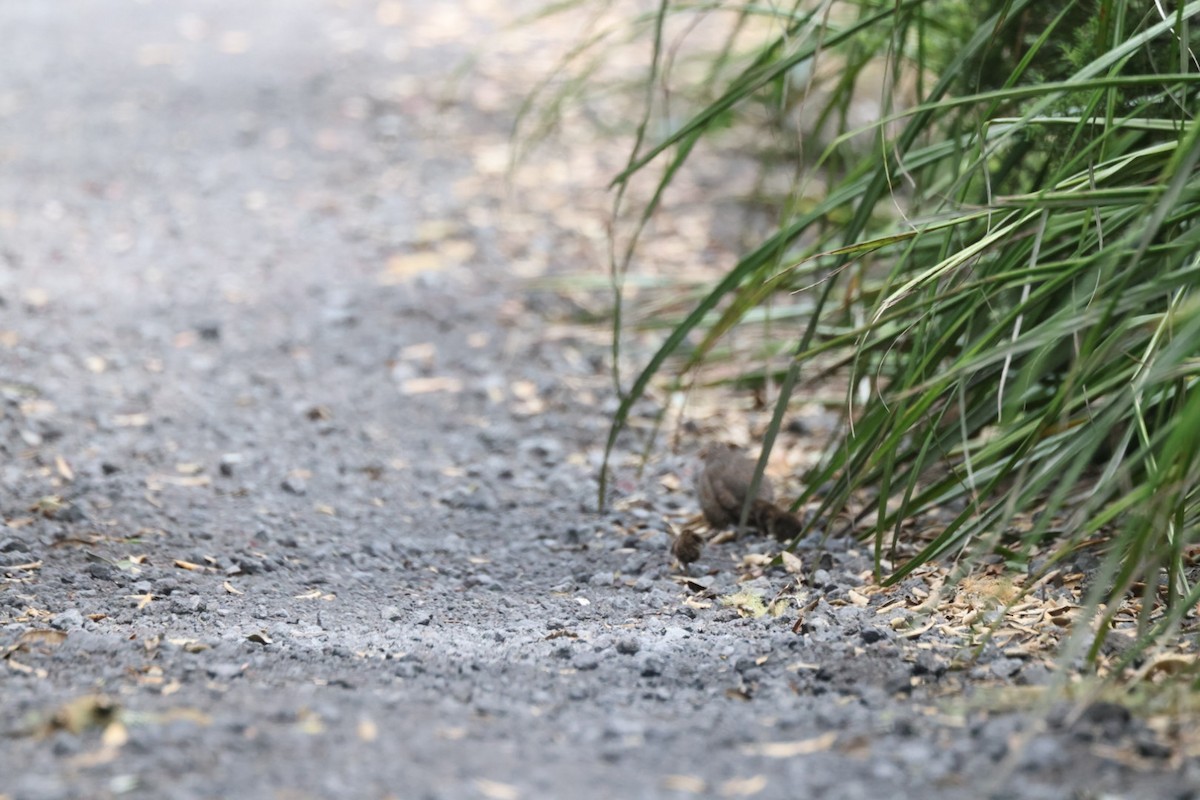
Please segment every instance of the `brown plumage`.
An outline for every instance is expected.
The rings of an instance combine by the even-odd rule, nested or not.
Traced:
[[[671,548],[672,553],[680,563],[686,566],[700,558],[704,541],[698,532],[689,528],[684,530],[677,534]]]
[[[761,532],[769,535],[781,541],[793,539],[800,533],[803,527],[802,522],[798,516],[783,508],[757,500],[751,510],[750,524]]]
[[[724,443],[707,446],[701,453],[703,465],[697,476],[696,488],[704,518],[712,528],[726,528],[737,524],[754,475],[756,463],[736,447]],[[801,522],[796,516],[774,504],[775,492],[770,479],[764,475],[761,480],[756,497],[751,506],[748,522],[750,526],[779,539],[789,539],[798,534],[802,526]]]

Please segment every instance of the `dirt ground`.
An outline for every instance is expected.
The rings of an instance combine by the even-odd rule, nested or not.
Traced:
[[[989,712],[976,687],[1028,689],[1052,677],[1044,662],[989,649],[963,668],[942,634],[900,635],[865,594],[870,554],[847,541],[800,547],[801,574],[774,566],[748,578],[737,562],[772,545],[747,541],[710,548],[687,582],[669,559],[669,522],[697,511],[689,486],[699,440],[657,455],[644,474],[620,464],[612,510],[596,512],[596,475],[612,404],[601,335],[563,322],[570,305],[529,281],[539,275],[601,269],[603,220],[569,212],[602,197],[604,165],[586,154],[547,150],[536,207],[503,182],[515,102],[544,63],[536,36],[503,28],[512,10],[483,2],[62,0],[0,4],[5,53],[0,65],[0,604],[0,798],[661,798],[1197,798],[1200,768],[1169,736],[1115,706]],[[786,613],[755,615],[720,598],[787,591],[799,599]]]

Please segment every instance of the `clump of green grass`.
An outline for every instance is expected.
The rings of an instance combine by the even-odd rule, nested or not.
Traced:
[[[871,522],[855,532],[873,538],[878,564],[901,551],[906,521],[935,510],[956,509],[940,531],[883,577],[894,582],[931,559],[999,554],[1022,569],[1039,553],[1048,569],[1084,545],[1098,543],[1106,558],[1089,600],[1113,614],[1121,601],[1140,592],[1143,643],[1166,637],[1193,616],[1200,594],[1193,566],[1200,510],[1200,255],[1200,64],[1194,23],[1200,2],[1185,3],[1163,17],[1157,7],[1117,0],[989,0],[875,0],[790,7],[662,2],[641,20],[652,44],[645,108],[627,166],[614,180],[619,205],[632,181],[649,176],[653,187],[634,215],[634,234],[610,265],[617,310],[613,360],[619,355],[623,278],[641,229],[702,139],[731,135],[735,119],[759,124],[797,113],[804,148],[796,154],[797,175],[820,175],[824,194],[781,200],[775,229],[704,293],[630,382],[615,374],[622,400],[607,441],[610,452],[633,407],[656,381],[678,386],[728,332],[773,296],[802,297],[807,313],[770,329],[787,358],[765,443],[769,449],[799,388],[831,362],[842,366],[849,387],[870,386],[866,398],[847,397],[845,424],[796,504],[817,504],[814,531],[845,512],[853,498],[873,497]],[[666,85],[671,64],[663,33],[677,16],[727,14],[731,33],[693,94],[699,105],[680,120],[677,90],[672,125],[654,125],[657,87]],[[855,103],[872,90],[883,115],[872,125],[850,130]],[[860,82],[872,71],[884,81],[867,90]],[[1107,628],[1099,624],[1090,651],[1096,654]]]

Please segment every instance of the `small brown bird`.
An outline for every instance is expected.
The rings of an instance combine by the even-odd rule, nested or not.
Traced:
[[[693,529],[687,528],[677,534],[671,548],[672,553],[678,561],[686,567],[700,558],[704,541],[700,534]]]
[[[737,524],[754,475],[756,463],[735,446],[726,444],[712,444],[700,453],[703,465],[696,478],[696,488],[704,518],[712,528],[726,528]],[[764,475],[759,484],[757,495],[751,506],[748,523],[753,527],[778,539],[789,539],[797,535],[803,527],[801,521],[797,516],[774,505],[775,491],[770,479]]]

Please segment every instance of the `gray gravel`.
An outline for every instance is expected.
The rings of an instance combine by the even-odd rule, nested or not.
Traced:
[[[690,586],[673,579],[664,515],[696,510],[690,496],[663,491],[658,478],[691,470],[691,452],[618,479],[646,500],[602,515],[595,512],[595,462],[607,423],[602,407],[574,401],[578,385],[605,386],[602,349],[579,339],[568,358],[519,284],[506,279],[504,232],[454,187],[473,167],[433,120],[503,142],[511,117],[447,98],[442,87],[495,23],[471,1],[436,4],[462,33],[426,41],[420,23],[433,4],[261,0],[252,4],[60,0],[0,5],[7,50],[0,69],[0,509],[0,735],[0,798],[518,798],[563,797],[1196,798],[1200,771],[1117,706],[1093,707],[1084,715],[987,712],[969,701],[974,683],[1044,681],[1041,666],[987,652],[968,670],[951,669],[945,642],[899,639],[872,608],[838,604],[869,562],[849,541],[799,551],[814,568],[800,590],[815,603],[795,631],[796,616],[744,618],[715,599],[742,589],[731,558],[768,543],[737,543],[708,549]],[[422,222],[463,221],[471,257],[398,280],[380,280],[391,259],[422,252]],[[771,569],[749,587],[772,597],[790,578]],[[516,383],[534,387],[543,407],[532,414]],[[82,702],[82,724],[65,713]]]

